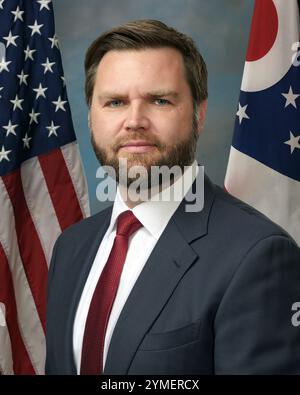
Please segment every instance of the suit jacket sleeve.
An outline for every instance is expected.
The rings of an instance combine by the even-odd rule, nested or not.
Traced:
[[[238,268],[234,274],[219,306],[215,319],[215,374],[300,374],[300,328],[292,325],[291,318],[293,313],[291,309],[293,303],[300,301],[300,251],[298,246],[289,238],[285,236],[270,236],[258,242],[248,250]]]

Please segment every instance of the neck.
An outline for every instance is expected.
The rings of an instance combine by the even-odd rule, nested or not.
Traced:
[[[148,189],[144,189],[139,192],[134,191],[133,188],[127,187],[127,185],[121,184],[119,182],[119,190],[122,198],[128,207],[132,209],[141,203],[154,198],[158,194],[162,194],[163,191],[168,188],[173,187],[174,183],[178,181],[178,180],[182,178],[183,174],[176,174],[178,175],[173,174],[174,177],[170,177],[166,180],[167,179],[162,179],[160,183],[153,185]]]
[[[138,193],[131,190],[126,186],[119,184],[119,190],[123,200],[129,208],[133,208],[139,204],[154,197],[156,195],[160,193],[165,189],[171,185],[168,183],[164,183],[166,184],[162,184],[143,190],[144,191]]]

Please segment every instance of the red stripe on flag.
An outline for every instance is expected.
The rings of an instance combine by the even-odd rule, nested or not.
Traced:
[[[25,199],[20,172],[20,168],[14,172],[2,177],[13,207],[15,220],[15,224],[20,254],[31,291],[40,319],[42,325],[45,331],[46,292],[48,271],[46,259],[35,227],[33,222]]]
[[[60,149],[50,151],[50,153],[39,156],[39,161],[44,175],[49,192],[56,214],[57,218],[62,230],[83,218],[83,215],[78,200],[64,157]]]
[[[0,245],[0,277],[1,281],[0,294],[0,302],[5,303],[6,313],[6,321],[11,341],[13,364],[13,369],[15,374],[27,374],[34,375],[35,373],[28,354],[23,342],[18,326],[17,315],[17,310],[15,298],[12,278],[7,259],[1,244]]]

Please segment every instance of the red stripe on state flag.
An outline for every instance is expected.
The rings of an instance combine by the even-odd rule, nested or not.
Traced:
[[[39,160],[49,192],[56,214],[59,223],[62,230],[82,219],[83,216],[74,187],[73,183],[66,165],[66,162],[60,149],[50,151],[50,153],[39,156]]]
[[[13,361],[13,366],[14,374],[20,375],[21,374],[32,375],[36,374],[32,365],[27,351],[22,339],[18,325],[17,314],[17,310],[12,278],[7,259],[1,244],[0,245],[0,277],[1,281],[0,294],[0,301],[5,304],[6,312],[5,318],[9,333],[11,342]]]
[[[24,268],[42,326],[45,332],[46,291],[48,270],[47,264],[40,240],[30,214],[24,194],[19,168],[14,172],[2,177],[4,184],[9,195],[14,212],[15,225],[20,253]]]

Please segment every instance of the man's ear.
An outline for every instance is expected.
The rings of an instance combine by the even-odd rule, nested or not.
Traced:
[[[198,113],[198,123],[197,130],[199,135],[203,130],[205,122],[206,116],[207,104],[207,100],[208,99],[204,100],[200,103],[197,105]]]

